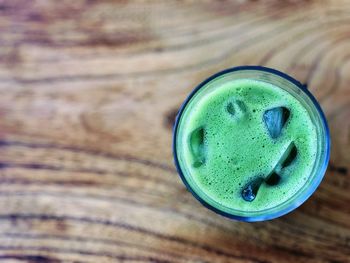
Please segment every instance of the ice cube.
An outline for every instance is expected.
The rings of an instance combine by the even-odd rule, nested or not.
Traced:
[[[243,189],[241,193],[242,198],[246,201],[251,202],[255,199],[259,189],[261,185],[264,180],[260,177],[254,179],[246,185]]]
[[[281,178],[274,170],[270,175],[265,178],[265,183],[271,186],[275,186],[276,185],[280,182]]]
[[[285,152],[285,157],[281,164],[281,168],[284,168],[288,166],[296,159],[297,155],[297,149],[294,143],[293,141],[287,149],[286,154]]]
[[[226,107],[226,108],[229,114],[230,113],[231,115],[235,115],[235,107],[233,103],[231,102],[229,102]]]
[[[240,100],[234,99],[227,103],[226,108],[227,112],[233,116],[234,117],[238,117],[238,118],[242,116],[246,113],[247,109],[247,108],[244,102]]]
[[[287,108],[283,107],[277,107],[265,111],[263,115],[263,119],[271,138],[275,139],[276,138],[281,134],[282,129],[290,115],[290,111]]]
[[[200,127],[196,129],[190,134],[189,142],[190,146],[190,150],[193,156],[194,161],[193,164],[194,167],[197,168],[201,166],[205,163],[205,131],[203,127]]]

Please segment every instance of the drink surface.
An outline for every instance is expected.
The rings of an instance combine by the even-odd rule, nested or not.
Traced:
[[[197,194],[205,201],[211,204],[215,203],[232,210],[251,212],[257,212],[272,208],[293,200],[300,189],[312,180],[311,175],[317,152],[317,136],[316,129],[308,112],[300,101],[286,91],[274,85],[261,81],[246,79],[230,81],[212,89],[208,92],[201,94],[203,88],[198,91],[187,104],[179,121],[177,133],[177,155],[183,175]]]

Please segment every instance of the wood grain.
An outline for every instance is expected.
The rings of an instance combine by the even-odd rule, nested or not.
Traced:
[[[350,262],[350,72],[350,1],[339,0],[309,1],[93,1],[64,1],[0,0],[0,260],[6,262],[308,262]],[[195,85],[210,75],[224,68],[246,64],[264,65],[285,71],[306,84],[320,102],[328,118],[332,139],[331,163],[324,180],[315,194],[296,211],[276,220],[252,224],[232,221],[221,217],[202,207],[187,191],[176,174],[171,153],[172,126],[178,107]]]

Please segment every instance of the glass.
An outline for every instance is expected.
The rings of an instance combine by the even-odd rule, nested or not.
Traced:
[[[276,70],[259,66],[241,66],[222,71],[210,77],[195,88],[187,98],[181,107],[177,115],[173,131],[173,150],[175,165],[180,176],[187,188],[203,205],[221,215],[234,219],[247,222],[268,220],[281,216],[290,212],[299,206],[309,198],[319,185],[325,173],[328,164],[330,151],[330,137],[326,119],[318,103],[306,86],[286,74]],[[313,168],[308,180],[293,197],[281,204],[265,210],[259,211],[249,212],[241,210],[236,210],[222,205],[206,195],[196,184],[191,178],[190,174],[185,172],[186,168],[181,166],[177,153],[177,148],[181,147],[181,143],[177,140],[177,135],[182,119],[183,113],[187,110],[186,106],[194,97],[209,93],[221,84],[237,79],[251,79],[266,82],[285,90],[299,100],[308,112],[312,121],[316,125],[317,141],[317,157]]]

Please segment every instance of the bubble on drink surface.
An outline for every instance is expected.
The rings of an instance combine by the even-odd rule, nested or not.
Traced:
[[[285,107],[276,107],[265,111],[263,115],[263,120],[271,138],[274,139],[278,137],[281,133],[284,126],[290,115],[290,111]]]
[[[194,160],[193,165],[196,169],[197,168],[201,166],[205,163],[206,152],[205,145],[205,131],[203,127],[200,127],[191,132],[189,140],[191,154],[192,154]]]
[[[247,184],[246,184],[241,193],[242,198],[246,201],[251,202],[256,198],[258,191],[261,185],[264,180],[262,177],[258,177],[254,179]]]
[[[243,101],[236,99],[231,99],[226,105],[226,111],[232,116],[236,118],[240,118],[241,117],[247,112],[247,107]]]

